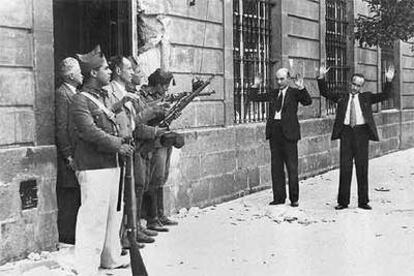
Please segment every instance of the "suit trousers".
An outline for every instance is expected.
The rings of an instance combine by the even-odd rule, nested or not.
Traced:
[[[349,126],[345,125],[341,134],[340,143],[340,176],[338,198],[338,204],[346,206],[350,203],[350,196],[352,176],[353,166],[353,161],[355,161],[356,173],[358,188],[358,204],[366,204],[369,202],[368,193],[368,166],[369,134],[369,130],[367,125],[356,126],[353,128]]]
[[[57,187],[56,190],[57,198],[58,214],[57,223],[59,235],[59,241],[65,243],[74,244],[75,240],[75,232],[77,215],[80,204],[80,187]]]
[[[123,211],[117,211],[117,205],[119,188],[120,168],[107,168],[103,169],[78,171],[77,176],[81,190],[81,205],[79,210],[76,228],[75,259],[78,272],[82,275],[95,275],[99,266],[106,268],[113,268],[121,264],[121,245],[119,235]]]
[[[279,203],[284,203],[286,198],[286,180],[284,166],[285,164],[286,166],[288,174],[289,194],[289,198],[291,202],[297,202],[299,198],[298,166],[298,154],[297,141],[288,140],[283,134],[281,124],[279,120],[273,120],[267,123],[270,124],[270,135],[271,165],[273,200]]]

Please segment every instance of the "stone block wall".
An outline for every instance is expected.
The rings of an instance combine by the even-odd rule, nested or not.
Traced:
[[[171,173],[166,190],[167,204],[170,210],[177,210],[183,207],[204,206],[232,198],[259,189],[267,188],[271,185],[270,162],[270,153],[268,142],[264,140],[264,123],[255,123],[236,125],[231,121],[232,110],[230,98],[233,92],[232,58],[231,53],[232,41],[225,40],[232,37],[231,1],[206,1],[193,7],[185,6],[184,1],[179,1],[170,5],[166,13],[171,17],[173,30],[182,32],[171,34],[171,43],[177,50],[172,52],[172,68],[179,84],[174,88],[176,92],[190,89],[189,82],[200,64],[201,56],[194,55],[193,52],[200,54],[204,46],[199,36],[204,34],[203,26],[207,30],[214,28],[219,35],[211,41],[207,49],[217,53],[223,52],[222,66],[217,64],[208,70],[217,74],[213,84],[217,94],[192,104],[184,113],[181,119],[172,126],[184,132],[187,145],[180,150],[174,149],[172,158]],[[305,76],[305,84],[313,99],[313,104],[309,107],[299,107],[299,115],[301,119],[302,139],[298,144],[299,150],[299,168],[300,178],[305,178],[339,166],[339,141],[331,141],[331,133],[333,125],[334,115],[327,115],[325,98],[320,97],[315,78],[320,63],[325,61],[325,0],[316,1],[312,0],[277,0],[272,8],[272,58],[275,62],[273,72],[278,68],[286,67]],[[375,107],[377,111],[374,116],[381,141],[370,143],[370,158],[382,155],[414,144],[413,133],[414,112],[407,110],[399,111],[397,98],[397,108],[389,110],[381,110],[381,105]],[[367,77],[366,89],[376,93],[382,90],[380,82],[380,51],[375,48],[361,48],[349,40],[349,61],[355,71],[364,72]],[[397,50],[401,46],[403,76],[393,82],[402,82],[404,89],[408,88],[410,81],[408,74],[411,65],[411,57],[405,44],[397,44]],[[356,0],[348,6],[351,21],[359,13],[367,13],[367,7],[362,1]],[[224,11],[224,18],[211,19],[208,3],[216,2],[216,13],[220,14],[220,8]],[[408,93],[399,91],[397,83],[396,98]],[[224,72],[213,69],[224,68]],[[220,41],[223,32],[225,39]]]
[[[0,38],[2,42],[0,46],[0,165],[0,233],[0,264],[13,259],[24,257],[29,253],[36,250],[55,249],[57,240],[55,183],[56,179],[56,154],[54,145],[54,82],[52,0],[18,0],[12,1],[0,0]],[[28,183],[34,184],[35,188],[30,200],[23,199],[29,192],[24,190]],[[25,204],[30,204],[37,200],[37,203],[24,210]]]

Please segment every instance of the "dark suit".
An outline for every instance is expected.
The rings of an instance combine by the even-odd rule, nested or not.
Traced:
[[[286,189],[284,163],[287,169],[289,181],[289,198],[291,202],[297,202],[299,198],[298,171],[298,155],[297,142],[301,139],[300,131],[300,127],[297,115],[298,107],[298,102],[305,106],[311,104],[312,100],[309,94],[305,88],[301,90],[295,88],[289,87],[286,92],[281,111],[281,120],[275,120],[276,106],[276,101],[278,96],[279,90],[274,90],[269,93],[260,94],[254,93],[249,95],[249,100],[260,101],[268,101],[270,104],[268,117],[266,125],[266,137],[269,141],[271,153],[271,167],[272,179],[273,197],[275,202],[281,203],[285,202],[286,196]]]
[[[370,92],[359,93],[358,97],[362,114],[365,124],[352,127],[344,124],[350,93],[337,93],[328,90],[326,83],[324,79],[318,79],[318,84],[321,95],[334,102],[337,103],[336,114],[331,140],[340,139],[340,179],[338,197],[338,204],[346,206],[350,203],[350,191],[352,176],[353,160],[355,160],[358,188],[358,202],[360,206],[369,203],[368,192],[368,158],[369,140],[378,141],[378,134],[372,112],[372,104],[380,102],[390,97],[391,87],[391,83],[387,82],[382,93],[374,94]]]
[[[70,137],[69,116],[69,107],[72,102],[72,97],[75,95],[68,85],[64,83],[57,89],[55,98],[56,102],[55,116],[56,124],[56,136],[55,134],[57,149],[57,178],[56,189],[58,209],[58,216],[57,221],[59,236],[59,241],[73,244],[75,239],[76,218],[80,204],[80,188],[74,172],[71,168],[69,168],[65,160],[69,157],[73,157],[73,150]]]

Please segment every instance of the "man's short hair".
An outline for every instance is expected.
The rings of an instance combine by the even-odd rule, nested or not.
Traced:
[[[123,68],[123,62],[124,56],[120,55],[118,55],[110,58],[109,63],[109,67],[112,72],[112,78],[114,77],[116,73],[116,69],[117,67],[121,69]]]
[[[358,77],[363,79],[365,83],[365,76],[363,74],[359,73],[354,73],[351,78],[352,81],[354,78],[354,77]]]
[[[66,77],[73,72],[76,68],[80,68],[79,61],[72,57],[67,57],[60,62],[59,67],[59,75],[64,78]]]
[[[277,75],[278,72],[282,72],[286,74],[287,78],[290,78],[290,71],[286,68],[281,68],[277,70],[276,73]]]
[[[139,65],[137,60],[134,56],[130,55],[132,56],[128,56],[127,58],[131,63],[133,69],[135,70],[135,68]]]

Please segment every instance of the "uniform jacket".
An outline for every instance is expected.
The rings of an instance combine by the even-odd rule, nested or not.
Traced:
[[[69,112],[69,108],[72,102],[72,99],[75,94],[72,91],[68,85],[64,83],[56,90],[55,99],[55,126],[56,124],[55,133],[55,137],[58,154],[57,163],[58,167],[57,174],[57,187],[67,187],[73,188],[78,186],[77,180],[73,170],[68,167],[65,161],[65,159],[69,157],[73,157],[73,152],[72,143],[70,137]]]
[[[285,96],[282,108],[281,119],[281,125],[283,134],[285,138],[292,141],[296,141],[300,140],[301,136],[300,131],[300,126],[297,115],[298,107],[298,102],[305,106],[309,105],[313,102],[306,88],[304,88],[301,90],[292,87],[288,87]],[[269,112],[266,127],[266,139],[271,139],[271,126],[270,121],[274,118],[276,110],[276,102],[279,91],[278,89],[274,89],[269,93],[258,94],[256,89],[252,91],[253,93],[248,93],[248,99],[255,101],[266,101],[270,103],[269,108]]]
[[[372,104],[380,102],[385,100],[390,97],[391,93],[391,82],[386,82],[383,92],[375,94],[371,92],[364,92],[359,94],[359,100],[362,113],[365,121],[368,126],[369,130],[369,139],[375,141],[379,140],[378,134],[375,122],[373,117],[372,110]],[[324,79],[318,79],[318,84],[321,95],[334,102],[337,103],[336,114],[333,130],[331,138],[333,140],[340,138],[344,125],[345,116],[347,108],[350,95],[349,93],[341,93],[329,91]]]
[[[118,163],[117,153],[122,143],[122,138],[117,136],[119,136],[116,124],[111,120],[107,116],[97,105],[85,96],[79,93],[73,97],[73,102],[70,107],[71,116],[72,132],[75,162],[78,170],[87,170],[108,168],[117,167]],[[99,90],[85,86],[81,91],[87,92],[100,101],[108,108],[110,108],[110,104],[106,90]]]

